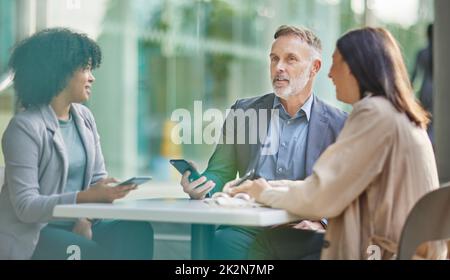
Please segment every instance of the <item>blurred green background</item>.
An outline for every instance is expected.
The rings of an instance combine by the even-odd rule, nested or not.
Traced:
[[[181,157],[197,161],[201,168],[205,167],[215,145],[196,144],[174,145],[169,135],[174,124],[169,121],[174,110],[184,108],[194,114],[194,100],[202,101],[203,111],[214,108],[224,112],[239,98],[261,95],[272,91],[269,79],[269,53],[275,30],[282,24],[302,25],[315,31],[322,40],[324,48],[322,69],[316,82],[315,93],[328,102],[345,110],[351,109],[336,101],[333,86],[327,77],[336,40],[347,30],[364,26],[383,26],[392,31],[402,46],[408,68],[412,71],[416,52],[426,45],[425,28],[433,20],[433,0],[0,0],[0,135],[16,110],[13,89],[8,79],[7,64],[12,46],[18,41],[43,28],[59,26],[69,27],[88,34],[100,43],[104,56],[103,65],[95,71],[96,80],[92,97],[88,104],[96,118],[108,171],[113,177],[122,178],[138,175],[152,175],[155,180],[146,187],[129,195],[130,199],[148,197],[185,197],[178,183],[180,176],[168,163],[168,158]],[[155,230],[155,259],[189,259],[189,225],[180,224],[152,223]],[[192,140],[201,133],[200,129],[192,132]],[[4,165],[0,150],[0,166]]]
[[[182,157],[195,160],[204,168],[214,145],[174,145],[170,140],[171,125],[168,121],[174,109],[183,108],[193,112],[194,100],[202,100],[203,111],[211,108],[217,108],[224,112],[237,99],[271,92],[268,55],[275,30],[281,23],[305,26],[316,32],[324,42],[323,67],[316,82],[315,93],[326,101],[346,110],[350,109],[336,101],[333,87],[327,76],[335,43],[338,37],[347,30],[367,25],[384,26],[390,29],[402,45],[408,67],[412,68],[416,52],[426,44],[425,35],[426,25],[433,21],[433,0],[425,0],[214,0],[0,0],[0,76],[4,81],[10,51],[15,42],[45,27],[66,26],[88,34],[99,42],[104,53],[104,63],[95,73],[97,79],[94,88],[92,99],[87,105],[92,109],[97,120],[108,170],[116,177],[150,174],[158,180],[179,180],[177,176],[167,163],[169,157]],[[0,127],[2,131],[13,114],[14,108],[13,89],[7,86],[0,91]],[[200,131],[192,131],[192,138]]]

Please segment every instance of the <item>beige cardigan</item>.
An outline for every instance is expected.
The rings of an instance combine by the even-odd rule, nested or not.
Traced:
[[[372,253],[368,246],[374,243],[381,246],[381,258],[385,259],[393,257],[380,242],[372,241],[371,237],[377,236],[387,240],[395,247],[399,239],[403,225],[410,210],[420,197],[439,186],[438,177],[433,150],[425,130],[419,128],[409,121],[405,114],[399,113],[384,97],[367,97],[354,104],[353,110],[336,142],[325,151],[315,164],[312,175],[303,181],[274,181],[270,182],[273,187],[263,192],[259,198],[260,202],[276,208],[283,208],[299,216],[310,219],[329,218],[329,224],[325,238],[329,246],[324,246],[321,259],[367,259]],[[440,257],[446,255],[446,248],[434,244],[427,248],[427,254]]]

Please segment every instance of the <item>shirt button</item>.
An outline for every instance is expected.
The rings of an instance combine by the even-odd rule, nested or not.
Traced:
[[[290,125],[291,123],[290,119],[289,121],[288,119],[287,124]]]
[[[283,168],[278,168],[278,172],[280,172],[280,174],[283,170]]]
[[[286,143],[284,141],[282,144],[282,147],[286,147]]]

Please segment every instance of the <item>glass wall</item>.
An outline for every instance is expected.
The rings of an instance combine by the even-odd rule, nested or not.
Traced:
[[[406,64],[411,73],[416,61],[416,55],[419,50],[427,46],[427,37],[426,33],[428,25],[434,21],[434,1],[428,0],[399,0],[395,1],[383,0],[366,0],[366,21],[368,25],[382,26],[388,28],[393,34],[399,42],[402,48]],[[420,79],[416,79],[415,88],[418,92],[420,85]],[[354,3],[364,1],[362,0],[353,0]]]
[[[13,94],[10,81],[8,74],[8,63],[10,51],[16,40],[16,27],[15,20],[16,2],[13,0],[0,0],[0,135],[2,135],[11,116],[12,118],[14,105],[13,98]],[[0,149],[0,166],[4,165],[3,153]]]
[[[271,84],[269,78],[269,55],[273,34],[278,26],[282,24],[304,25],[312,29],[324,40],[324,63],[316,85],[316,94],[326,100],[339,106],[336,101],[331,84],[326,77],[334,45],[326,43],[335,41],[340,32],[341,10],[345,5],[336,1],[294,1],[290,0],[278,1],[263,0],[255,1],[152,1],[151,5],[144,1],[136,1],[134,7],[137,14],[139,34],[139,86],[138,149],[140,168],[163,171],[155,174],[169,174],[164,168],[167,164],[167,157],[183,157],[196,160],[204,167],[215,145],[192,144],[177,146],[170,143],[169,134],[171,125],[170,118],[172,111],[178,108],[184,108],[193,113],[201,113],[212,107],[223,111],[234,103],[236,99],[260,95],[271,92]],[[202,101],[202,112],[194,110],[194,100]],[[194,129],[191,136],[193,143],[197,133],[201,133],[203,129]],[[210,122],[201,122],[201,128],[207,126]]]
[[[335,100],[334,90],[327,76],[335,43],[338,37],[347,30],[369,24],[375,26],[384,26],[393,31],[403,47],[408,65],[412,68],[415,52],[426,42],[423,34],[424,28],[432,19],[432,1],[410,1],[412,8],[404,1],[400,1],[402,5],[395,5],[399,12],[407,15],[400,19],[386,16],[386,10],[393,10],[393,5],[389,5],[390,1],[335,0],[299,1],[290,0],[274,1],[269,0],[247,1],[218,0],[204,1],[163,0],[150,2],[144,1],[134,1],[133,6],[137,21],[139,48],[138,124],[137,133],[139,170],[151,170],[165,179],[168,173],[167,157],[183,157],[196,160],[204,167],[215,146],[203,144],[173,145],[168,134],[171,126],[170,115],[176,108],[184,108],[195,114],[194,101],[201,100],[203,112],[212,107],[224,110],[233,104],[236,99],[259,95],[271,92],[268,56],[274,32],[280,24],[290,24],[306,26],[316,32],[323,41],[323,66],[316,83],[315,94],[330,103],[345,110],[351,109]],[[191,137],[193,142],[197,132],[201,134],[202,129],[192,131]],[[202,121],[203,128],[210,123]]]
[[[171,138],[172,127],[177,123],[171,122],[171,115],[177,108],[184,108],[191,112],[193,129],[191,139],[195,139],[211,121],[202,121],[203,113],[210,108],[219,109],[224,113],[237,99],[265,94],[272,91],[269,79],[269,53],[275,30],[281,24],[303,25],[315,31],[323,41],[323,63],[315,87],[315,94],[329,103],[346,110],[351,109],[336,101],[333,86],[327,77],[336,40],[346,30],[368,24],[388,27],[400,41],[410,68],[413,64],[416,51],[425,44],[424,28],[432,19],[433,0],[309,0],[131,0],[127,1],[117,0],[0,0],[0,73],[4,73],[10,47],[15,39],[14,33],[22,33],[23,21],[36,30],[54,26],[67,26],[87,33],[98,41],[104,53],[103,65],[95,72],[96,79],[92,98],[88,105],[93,110],[99,129],[106,161],[111,175],[119,177],[141,174],[150,174],[160,180],[178,180],[177,174],[169,167],[168,158],[181,157],[195,160],[204,168],[214,148],[213,144],[193,144],[175,145]],[[0,110],[11,112],[12,104],[11,97],[0,91]],[[20,21],[15,19],[15,4],[28,6],[26,15],[20,8]],[[194,101],[201,101],[201,108],[194,106]],[[194,125],[194,118],[201,121]],[[0,120],[3,126],[8,120]]]
[[[98,126],[107,167],[110,175],[119,178],[138,175],[152,175],[158,182],[151,182],[152,188],[143,188],[130,194],[139,197],[173,197],[183,193],[177,182],[180,177],[168,162],[168,158],[185,158],[195,160],[203,170],[214,148],[213,143],[175,145],[170,134],[176,123],[171,120],[172,112],[183,107],[191,114],[191,141],[202,138],[202,131],[212,123],[203,114],[209,109],[217,109],[224,113],[237,99],[260,95],[272,92],[269,76],[269,54],[274,32],[282,24],[304,25],[317,33],[322,40],[324,48],[322,68],[316,81],[315,94],[329,103],[346,110],[351,109],[336,101],[333,87],[327,76],[331,63],[331,57],[337,38],[347,30],[368,25],[388,27],[400,41],[410,69],[414,62],[415,52],[426,44],[424,33],[427,24],[433,20],[433,0],[178,0],[0,0],[0,135],[15,111],[12,86],[2,87],[11,48],[15,41],[46,27],[64,26],[86,33],[99,42],[104,55],[101,67],[94,72],[96,78],[89,106],[93,112]],[[189,258],[189,227],[184,225],[152,223],[155,229],[155,259],[178,259]],[[0,167],[4,157],[0,155]]]

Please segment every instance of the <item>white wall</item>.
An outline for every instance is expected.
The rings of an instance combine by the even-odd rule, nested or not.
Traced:
[[[68,27],[87,34],[92,38],[96,39],[100,33],[103,19],[109,0],[103,0],[47,0],[47,12],[46,23],[47,27]]]

